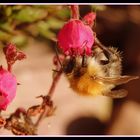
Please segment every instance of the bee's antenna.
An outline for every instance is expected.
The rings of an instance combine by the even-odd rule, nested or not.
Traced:
[[[107,57],[109,57],[108,55],[110,55],[114,53],[112,50],[109,49],[102,44],[97,37],[95,37],[95,42],[104,51],[106,52]],[[116,56],[118,57],[115,53]],[[109,54],[107,55],[107,54]]]
[[[101,43],[97,37],[95,37],[95,42],[101,49],[106,51],[109,52],[111,51],[109,50]]]
[[[57,46],[57,41],[56,44],[54,48],[55,50],[56,56],[61,67],[62,69],[63,66],[59,58],[59,56]]]

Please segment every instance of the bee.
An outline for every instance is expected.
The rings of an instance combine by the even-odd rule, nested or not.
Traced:
[[[85,56],[87,55],[72,57],[67,56],[63,64],[63,70],[70,84],[70,87],[75,91],[81,95],[90,95],[94,96],[98,95],[102,95],[114,98],[121,98],[125,97],[128,93],[126,89],[121,89],[115,90],[114,88],[119,85],[124,84],[132,80],[140,78],[137,76],[131,76],[127,75],[121,76],[122,68],[122,59],[121,54],[116,48],[112,47],[106,47],[100,43],[98,39],[96,37],[94,48],[93,46],[92,55],[90,56]]]

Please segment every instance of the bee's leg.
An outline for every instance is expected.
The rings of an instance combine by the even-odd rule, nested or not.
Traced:
[[[52,69],[53,72],[61,72],[55,69]]]
[[[105,96],[107,96],[113,98],[122,98],[127,96],[128,92],[128,91],[124,89],[119,89],[121,90],[113,90],[107,93],[102,94]]]

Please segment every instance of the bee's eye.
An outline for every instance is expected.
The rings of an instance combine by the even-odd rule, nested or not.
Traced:
[[[102,65],[105,65],[109,63],[110,62],[108,58],[106,57],[104,53],[101,53],[96,56],[96,60]]]
[[[100,64],[103,65],[105,65],[109,63],[109,60],[100,60]]]
[[[110,60],[110,54],[105,50],[100,49],[99,47],[95,47],[95,49],[93,51],[93,57],[95,57],[96,61],[100,63],[101,65],[105,65],[109,63],[110,62],[109,58]]]
[[[109,63],[110,61],[110,56],[109,52],[108,52],[104,50],[103,53],[106,58],[107,59],[101,60],[100,59],[100,64],[103,65],[105,65]]]
[[[69,59],[64,65],[64,72],[67,74],[72,72],[75,66],[76,62],[76,60],[74,59]]]

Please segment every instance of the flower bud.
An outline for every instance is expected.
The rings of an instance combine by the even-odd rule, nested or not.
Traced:
[[[83,19],[84,22],[91,27],[94,25],[94,21],[96,17],[96,14],[93,12],[89,12],[91,13],[86,14]]]

